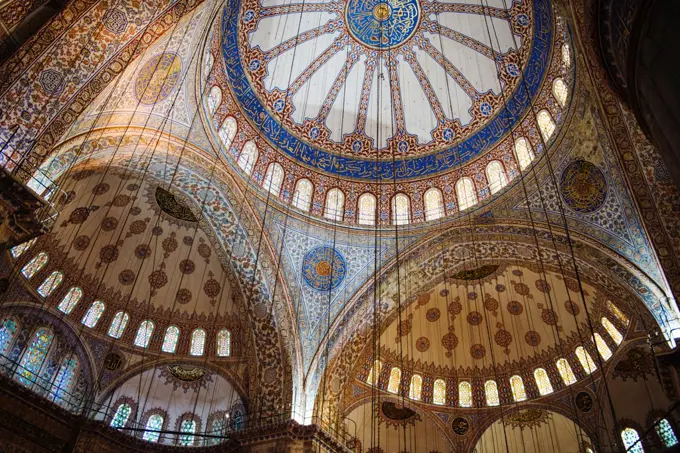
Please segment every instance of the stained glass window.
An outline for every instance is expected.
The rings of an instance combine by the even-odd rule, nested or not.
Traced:
[[[358,220],[359,225],[375,225],[377,200],[375,196],[369,193],[364,193],[359,197],[358,204],[359,211]]]
[[[237,121],[232,117],[230,116],[225,119],[219,131],[219,136],[225,149],[228,151],[238,130]]]
[[[77,304],[81,298],[83,294],[82,289],[77,287],[72,287],[67,293],[59,304],[57,308],[62,312],[66,314],[70,314]]]
[[[203,70],[205,75],[209,74],[211,70],[214,63],[214,58],[209,49],[206,53],[204,60],[204,65]]]
[[[79,362],[76,356],[71,355],[64,359],[63,359],[58,372],[52,384],[50,391],[50,397],[57,402],[63,401],[68,394],[74,382],[76,373],[78,368]]]
[[[473,181],[469,178],[465,177],[456,182],[456,194],[458,199],[459,209],[462,211],[469,208],[477,203],[477,197],[476,195]]]
[[[540,395],[547,395],[553,392],[553,388],[548,375],[545,369],[541,368],[537,368],[534,372],[534,376]]]
[[[417,374],[413,374],[411,380],[409,391],[409,398],[416,400],[420,400],[422,391],[422,377]]]
[[[237,161],[238,166],[247,174],[250,175],[257,161],[259,154],[256,144],[251,140],[244,144],[244,145]]]
[[[518,402],[525,401],[527,398],[525,389],[522,378],[517,375],[510,377],[511,388],[514,401]]]
[[[189,446],[193,445],[195,436],[193,435],[196,430],[196,421],[191,419],[186,419],[182,421],[180,428],[180,432],[184,434],[179,435],[179,446]]]
[[[63,273],[56,271],[46,278],[37,290],[39,294],[43,297],[47,297],[59,286],[63,279]]]
[[[594,340],[596,348],[601,356],[605,361],[609,359],[612,355],[612,351],[606,343],[600,334],[596,332],[594,335]]]
[[[570,385],[576,382],[577,380],[569,363],[566,359],[562,358],[556,361],[558,371],[565,385]]]
[[[37,237],[33,239],[16,246],[11,249],[11,253],[14,258],[18,258],[27,250],[37,241]]]
[[[217,355],[220,357],[226,357],[231,355],[231,335],[230,331],[226,329],[223,329],[218,332],[217,337]]]
[[[601,321],[602,325],[617,345],[623,341],[623,336],[618,330],[611,322],[608,318],[602,316]]]
[[[221,102],[222,98],[222,92],[218,86],[214,86],[210,89],[207,101],[208,105],[209,114],[212,115],[215,113]]]
[[[129,320],[129,315],[122,311],[115,314],[108,331],[108,335],[116,339],[120,338],[123,334]]]
[[[609,300],[607,300],[606,305],[608,310],[616,316],[620,321],[626,325],[630,322],[628,316],[623,313],[614,303]]]
[[[443,198],[442,193],[438,188],[431,188],[426,191],[424,195],[425,215],[426,221],[437,220],[445,215],[444,208]]]
[[[597,369],[597,368],[590,355],[583,346],[578,346],[575,351],[577,357],[584,370],[588,374],[590,374]]]
[[[569,68],[571,65],[571,53],[569,44],[564,43],[562,47],[562,56],[563,62],[566,68]]]
[[[369,372],[369,374],[366,381],[369,385],[373,385],[373,386],[377,385],[382,367],[382,363],[378,360],[376,360],[373,366]]]
[[[93,328],[95,327],[103,313],[105,309],[105,304],[101,301],[95,301],[89,308],[82,320],[82,322],[86,327]]]
[[[344,216],[344,194],[340,189],[334,188],[329,190],[326,197],[326,201],[324,213],[324,217],[330,220],[342,221]]]
[[[444,405],[446,402],[446,382],[442,379],[438,379],[434,381],[433,392],[433,403],[439,405]]]
[[[272,195],[279,196],[283,181],[284,177],[284,170],[282,166],[278,163],[271,163],[268,167],[265,178],[264,185],[264,189],[269,191]]]
[[[496,382],[492,380],[488,380],[485,384],[485,388],[486,402],[488,406],[497,406],[500,404],[498,390]]]
[[[180,331],[178,327],[174,326],[169,326],[166,330],[162,347],[162,351],[168,353],[174,353],[177,345]]]
[[[409,197],[404,194],[396,194],[392,199],[392,223],[395,225],[405,225],[410,223],[410,201]]]
[[[190,353],[193,356],[201,356],[203,355],[206,336],[206,331],[200,328],[198,328],[193,331],[191,338],[191,342]]]
[[[158,414],[154,414],[149,417],[145,426],[145,431],[143,435],[143,439],[150,442],[158,442],[160,435],[160,431],[163,429],[164,417]]]
[[[660,420],[655,429],[657,434],[665,447],[668,448],[674,446],[678,444],[678,440],[670,424],[667,419]]]
[[[11,346],[17,331],[18,331],[18,325],[16,321],[12,318],[5,318],[0,325],[0,355],[5,355],[9,350]]]
[[[568,94],[568,90],[567,86],[564,81],[560,78],[556,78],[553,82],[553,93],[555,98],[558,102],[561,107],[565,107],[567,102]]]
[[[519,165],[521,170],[524,170],[530,165],[534,158],[534,154],[532,149],[529,143],[525,138],[521,137],[515,141],[515,154]]]
[[[48,261],[48,254],[45,252],[41,252],[36,256],[23,267],[21,271],[26,279],[30,279],[46,265]]]
[[[226,422],[224,416],[217,416],[211,423],[208,433],[215,436],[219,436],[224,435],[226,428]],[[220,439],[216,438],[206,438],[206,445],[214,445],[220,442]]]
[[[459,403],[461,407],[472,407],[472,388],[470,383],[465,381],[460,382],[458,387],[459,393]]]
[[[313,187],[312,183],[308,180],[303,178],[299,180],[296,184],[293,200],[293,205],[297,208],[305,212],[309,211],[311,205],[312,197]]]
[[[545,143],[547,143],[552,136],[556,128],[556,126],[550,114],[547,110],[541,110],[537,115],[537,121],[539,129]]]
[[[486,168],[486,174],[490,192],[494,194],[500,191],[504,187],[508,184],[508,180],[502,164],[498,160],[494,160],[489,162]]]
[[[148,347],[151,338],[155,327],[153,321],[147,320],[141,323],[138,329],[134,343],[137,346],[145,348]]]
[[[120,404],[117,409],[111,421],[110,426],[113,428],[122,428],[126,426],[129,417],[131,413],[131,406],[127,404]]]
[[[387,388],[388,392],[393,393],[398,393],[400,385],[401,377],[401,370],[397,367],[393,367],[391,370]]]
[[[50,330],[45,328],[40,328],[35,333],[19,364],[17,371],[18,381],[27,386],[34,383],[44,363],[53,340],[54,336]]]
[[[627,453],[644,453],[643,446],[637,431],[631,428],[625,428],[621,433],[621,437],[623,441]]]

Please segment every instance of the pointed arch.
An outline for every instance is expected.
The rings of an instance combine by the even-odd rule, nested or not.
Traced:
[[[63,405],[69,398],[72,387],[75,382],[79,366],[79,359],[73,354],[71,354],[62,360],[57,374],[50,387],[49,396],[52,401]]]
[[[409,389],[409,398],[417,401],[421,400],[422,390],[422,377],[418,374],[413,374],[411,378]]]
[[[37,240],[37,238],[35,238],[29,241],[28,241],[16,246],[11,249],[11,253],[12,257],[16,259],[23,255],[23,253],[24,253],[34,245]]]
[[[12,346],[19,328],[19,324],[14,317],[9,317],[2,320],[2,323],[0,323],[0,355],[5,356]]]
[[[279,163],[275,162],[269,165],[267,169],[263,186],[265,190],[269,191],[273,195],[278,197],[279,196],[284,178],[284,169]]]
[[[132,411],[132,409],[130,405],[126,403],[123,403],[118,406],[114,415],[110,423],[110,427],[118,429],[122,428],[126,426],[130,415]]]
[[[307,178],[303,178],[297,181],[294,193],[293,200],[293,204],[296,208],[306,212],[310,210],[312,198],[313,188],[312,184]]]
[[[522,379],[519,375],[515,375],[510,378],[510,384],[513,397],[514,401],[517,402],[526,401],[527,397],[524,384]]]
[[[488,406],[496,406],[500,405],[499,395],[498,392],[497,383],[493,380],[487,380],[485,383],[485,390],[486,402]]]
[[[36,381],[45,362],[54,338],[54,334],[51,329],[45,328],[39,328],[34,334],[29,345],[24,352],[16,372],[17,380],[24,385],[30,387]]]
[[[601,321],[602,325],[617,345],[621,344],[623,340],[623,335],[619,331],[608,318],[602,316]]]
[[[238,166],[248,175],[251,175],[259,156],[259,152],[257,146],[254,141],[250,140],[244,144],[244,145],[237,161]]]
[[[367,384],[374,386],[378,385],[379,378],[382,368],[382,364],[379,360],[375,360],[373,365],[370,370],[366,380]]]
[[[162,352],[174,354],[176,349],[179,337],[180,330],[177,326],[171,325],[166,329],[162,346]]]
[[[568,97],[568,89],[566,84],[563,79],[558,77],[554,79],[553,84],[552,91],[553,89],[553,94],[558,103],[561,107],[565,107],[567,103]]]
[[[155,326],[152,320],[144,320],[140,325],[137,332],[134,342],[135,345],[143,348],[147,348],[150,342]]]
[[[456,193],[458,200],[459,210],[463,211],[477,204],[477,197],[473,181],[468,177],[464,177],[457,181],[456,186]]]
[[[494,194],[498,192],[504,188],[508,183],[508,179],[503,166],[501,162],[497,160],[494,160],[488,163],[485,170],[490,192]]]
[[[224,121],[222,125],[219,130],[218,134],[223,145],[226,151],[229,151],[232,143],[238,131],[238,125],[236,120],[233,116],[228,116]]]
[[[564,43],[562,47],[562,59],[563,63],[566,68],[570,68],[571,64],[571,51],[570,46],[568,43]]]
[[[195,356],[202,356],[204,352],[206,336],[206,331],[201,328],[197,328],[192,332],[191,341],[190,351],[190,355]]]
[[[438,379],[434,381],[433,390],[433,403],[437,405],[446,405],[446,382],[442,379]]]
[[[644,449],[641,440],[637,431],[632,428],[628,427],[622,430],[621,435],[622,440],[626,449],[626,453],[644,453]]]
[[[49,256],[45,251],[41,252],[33,258],[22,268],[21,272],[25,278],[29,280],[37,273],[48,263]]]
[[[514,149],[516,158],[520,168],[523,172],[531,163],[535,157],[533,150],[528,140],[523,137],[519,137],[515,142]]]
[[[145,425],[145,430],[143,435],[143,439],[147,441],[155,443],[159,441],[160,437],[160,433],[163,429],[164,424],[165,420],[163,415],[159,414],[152,414],[148,419]]]
[[[655,430],[661,442],[665,448],[669,448],[674,446],[678,444],[678,440],[676,435],[672,427],[667,419],[662,419],[656,424]]]
[[[398,394],[401,381],[401,369],[397,367],[393,367],[391,370],[387,388],[387,392]]]
[[[210,115],[214,115],[222,101],[222,92],[220,88],[216,85],[210,88],[207,100],[208,107],[208,111]]]
[[[359,197],[358,202],[358,223],[361,225],[375,225],[376,219],[377,199],[372,193],[366,192]]]
[[[70,314],[82,297],[83,293],[82,289],[78,287],[71,287],[57,307],[57,309],[65,314]]]
[[[534,372],[534,376],[540,395],[543,396],[553,393],[553,388],[547,373],[545,369],[541,368],[537,368]]]
[[[436,220],[445,216],[445,212],[442,191],[435,187],[432,187],[426,191],[423,198],[424,198],[425,215],[426,221]]]
[[[473,400],[472,399],[472,388],[470,383],[466,381],[461,381],[458,386],[459,400],[459,405],[462,407],[472,407]]]
[[[565,358],[559,358],[556,363],[557,368],[560,375],[564,384],[568,386],[576,382],[577,380],[574,374],[570,364]]]
[[[97,300],[91,305],[81,321],[83,325],[89,328],[94,328],[98,322],[105,310],[105,304],[101,301]]]
[[[108,335],[113,338],[118,339],[122,336],[124,332],[129,321],[129,316],[126,312],[120,311],[115,314],[113,319],[108,330]]]
[[[410,205],[410,198],[406,195],[402,193],[398,193],[393,196],[391,204],[392,216],[392,223],[395,225],[404,225],[409,224],[411,220]]]
[[[544,141],[547,144],[554,133],[556,128],[555,122],[550,114],[547,110],[543,109],[537,113],[537,122],[539,130]]]
[[[603,360],[608,360],[612,355],[612,351],[599,333],[595,332],[593,336],[596,348]]]
[[[590,374],[597,369],[597,368],[592,358],[582,345],[576,348],[575,353],[580,363],[586,374]]]
[[[344,210],[345,196],[343,192],[338,188],[332,188],[327,193],[325,206],[324,213],[324,217],[329,220],[338,221],[342,221],[344,217]]]
[[[42,297],[47,298],[61,283],[63,279],[63,273],[58,271],[53,271],[43,282],[38,288],[37,291]]]
[[[231,355],[231,332],[227,329],[223,329],[218,332],[217,337],[217,357],[227,357]]]

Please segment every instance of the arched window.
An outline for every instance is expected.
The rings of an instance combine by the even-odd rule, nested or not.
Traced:
[[[12,248],[11,251],[12,257],[17,258],[18,258],[34,244],[37,240],[37,238],[35,238],[31,240],[23,243]]]
[[[0,355],[5,356],[11,347],[16,334],[18,330],[18,325],[16,321],[12,318],[5,318],[0,325]],[[0,361],[2,358],[0,356]]]
[[[43,282],[36,291],[43,297],[47,297],[59,286],[63,279],[63,274],[57,271],[53,271]]]
[[[223,329],[218,332],[217,337],[217,356],[222,357],[226,357],[231,355],[231,335],[230,331],[226,329]]]
[[[66,314],[70,314],[77,304],[82,297],[83,293],[82,289],[78,287],[72,287],[67,293],[62,300],[58,305],[58,310]]]
[[[280,164],[275,162],[269,165],[266,173],[263,187],[275,196],[279,196],[281,189],[284,177],[284,172],[283,168]]]
[[[538,127],[545,143],[547,144],[554,132],[556,128],[556,126],[550,114],[547,110],[541,110],[537,115],[537,119]]]
[[[214,62],[214,58],[211,51],[209,49],[206,53],[203,64],[204,64],[203,68],[204,74],[204,76],[208,75],[210,72],[213,66]]]
[[[602,316],[601,321],[603,326],[613,340],[618,346],[623,340],[623,336],[618,330],[611,322],[608,318]]]
[[[192,333],[191,340],[190,354],[193,356],[202,356],[204,352],[204,349],[206,336],[206,331],[200,328],[196,328]]]
[[[605,361],[611,358],[612,354],[611,350],[604,340],[600,334],[596,332],[593,337],[597,350],[601,356]]]
[[[486,174],[490,192],[494,194],[500,191],[504,187],[508,184],[508,180],[504,169],[502,163],[496,160],[492,160],[494,161],[489,162],[486,168]]]
[[[344,217],[344,201],[345,199],[344,194],[339,188],[334,188],[329,190],[326,197],[326,201],[324,213],[324,217],[330,220],[338,221],[342,221]]]
[[[586,374],[590,374],[597,369],[597,368],[590,355],[583,346],[578,346],[575,351],[577,357]]]
[[[174,326],[169,326],[166,330],[162,346],[162,352],[171,353],[175,352],[178,341],[180,331],[178,327]]]
[[[625,428],[621,433],[621,437],[623,441],[624,445],[626,449],[626,453],[644,453],[644,451],[641,440],[637,431],[631,428]]]
[[[46,328],[39,328],[34,334],[28,347],[22,357],[17,370],[17,377],[19,382],[26,386],[30,386],[34,382],[35,382],[44,363],[54,338],[52,331]]]
[[[247,174],[250,175],[257,161],[259,154],[256,144],[252,140],[245,143],[237,161],[238,166]]]
[[[472,407],[472,388],[470,383],[465,381],[460,382],[458,387],[459,393],[459,403],[461,407]]]
[[[78,359],[75,355],[71,355],[63,359],[58,372],[54,380],[50,389],[49,395],[52,400],[58,403],[62,402],[65,400],[71,389],[75,380],[75,376],[78,369],[79,363]]]
[[[392,199],[392,223],[395,225],[405,225],[410,223],[410,199],[404,194],[399,193],[395,195]]]
[[[375,360],[373,366],[369,372],[368,376],[366,381],[369,385],[376,386],[379,380],[380,375],[382,367],[382,363],[378,360]]]
[[[304,178],[297,181],[293,198],[293,205],[297,208],[303,211],[308,212],[310,208],[312,199],[313,185],[308,179],[304,179]]]
[[[433,392],[433,403],[439,405],[444,405],[446,402],[446,382],[442,379],[438,379],[434,381]]]
[[[531,163],[535,157],[532,149],[528,141],[525,138],[521,137],[516,140],[514,148],[516,157],[521,170],[525,170]]]
[[[606,305],[607,309],[617,318],[624,324],[628,326],[629,320],[628,316],[615,305],[611,300],[607,300]]]
[[[664,447],[669,448],[678,444],[678,440],[670,424],[667,419],[662,419],[656,426],[655,430],[661,441]]]
[[[238,129],[237,123],[234,117],[228,116],[224,121],[218,133],[224,147],[228,151],[237,133]]]
[[[101,301],[95,301],[90,307],[84,316],[82,322],[86,327],[93,328],[95,327],[103,313],[105,309],[105,304]]]
[[[460,212],[469,208],[477,203],[477,197],[476,195],[473,181],[469,177],[465,177],[456,182],[456,193],[458,200],[459,208]]]
[[[391,370],[387,388],[387,392],[398,394],[399,390],[401,378],[401,370],[397,367],[393,367]]]
[[[409,390],[409,398],[415,400],[420,400],[422,391],[422,377],[417,374],[413,374],[411,380]]]
[[[181,446],[190,446],[194,444],[195,435],[193,435],[196,431],[196,421],[192,419],[183,419],[180,426],[180,432],[183,434],[180,434],[178,444]]]
[[[145,426],[145,430],[143,435],[143,439],[150,442],[158,442],[160,436],[160,432],[163,428],[164,421],[164,417],[159,414],[154,414],[149,417]]]
[[[525,401],[527,397],[523,381],[521,377],[517,375],[510,377],[510,383],[513,397],[514,401],[518,402]]]
[[[216,112],[221,102],[222,98],[222,94],[221,90],[218,86],[214,86],[210,89],[207,101],[209,114],[212,115]]]
[[[434,187],[427,190],[424,195],[425,217],[427,221],[435,220],[445,216],[443,198],[441,191],[437,188]]]
[[[561,107],[565,107],[567,103],[568,93],[568,89],[563,79],[557,77],[553,82],[553,94],[558,103]]]
[[[545,369],[541,368],[537,368],[534,372],[534,376],[540,395],[544,396],[549,394],[553,392],[553,388],[550,381],[547,373]]]
[[[361,225],[375,225],[376,221],[376,212],[377,202],[376,198],[373,194],[369,193],[364,193],[359,197],[358,204],[358,208],[359,213],[358,218],[358,223]]]
[[[500,404],[498,390],[496,382],[492,380],[488,380],[485,384],[485,390],[486,402],[488,406],[497,406]]]
[[[223,415],[221,414],[215,414],[210,422],[208,427],[207,434],[215,436],[223,436],[225,432],[227,427],[225,419],[228,417],[228,414]],[[215,445],[220,442],[220,438],[206,438],[206,445]]]
[[[562,47],[562,57],[563,63],[567,69],[571,66],[571,53],[569,44],[564,43]]]
[[[569,363],[566,359],[562,358],[556,361],[558,371],[565,385],[570,385],[576,382],[577,380]]]
[[[126,426],[127,422],[132,410],[130,405],[126,404],[120,404],[117,409],[111,421],[110,426],[113,428],[122,428]]]
[[[114,338],[119,339],[123,334],[129,320],[129,315],[123,311],[116,313],[110,326],[108,330],[108,335]]]
[[[23,267],[21,271],[26,279],[30,279],[37,273],[47,264],[48,260],[48,254],[45,252],[41,252],[36,256]]]
[[[137,346],[144,348],[148,347],[150,341],[155,327],[154,323],[150,320],[144,320],[140,325],[137,332],[134,343]]]

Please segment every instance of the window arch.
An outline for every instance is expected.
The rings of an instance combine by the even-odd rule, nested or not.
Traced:
[[[562,359],[557,360],[556,365],[559,373],[561,377],[564,384],[568,386],[576,382],[577,380],[574,374],[569,362],[564,358],[560,358]]]
[[[434,381],[433,392],[433,403],[439,405],[444,405],[446,402],[446,382],[442,379],[438,379]]]
[[[269,165],[266,172],[263,188],[272,194],[278,197],[280,193],[284,177],[284,170],[282,166],[278,163],[274,162]]]
[[[44,267],[47,263],[49,258],[47,252],[41,252],[32,259],[23,267],[21,271],[26,279],[30,279]]]
[[[486,169],[486,174],[490,192],[494,194],[500,191],[504,187],[508,184],[508,180],[503,166],[498,160],[493,160],[487,164]]]
[[[149,320],[144,320],[140,325],[137,332],[134,343],[137,346],[144,348],[148,347],[150,341],[155,327],[153,321]]]
[[[542,368],[537,368],[534,372],[534,376],[539,392],[541,396],[547,395],[553,392],[553,388],[548,376],[546,370]]]
[[[571,66],[571,53],[569,44],[565,43],[562,47],[562,57],[563,63],[567,69]]]
[[[87,327],[94,328],[98,322],[105,309],[105,304],[101,301],[95,301],[90,307],[84,316],[81,322]]]
[[[18,258],[31,247],[33,246],[33,244],[37,241],[37,237],[33,239],[16,246],[11,249],[11,254],[13,258]]]
[[[213,66],[214,62],[214,58],[211,51],[209,49],[205,56],[203,69],[204,73],[204,76],[208,75],[210,72]]]
[[[123,334],[129,320],[129,315],[125,312],[121,311],[116,313],[112,321],[108,330],[108,335],[114,338],[119,339]]]
[[[600,334],[596,332],[593,337],[598,352],[605,361],[611,358],[612,354],[611,350],[604,340]]]
[[[438,188],[432,187],[425,192],[424,197],[425,215],[426,221],[435,220],[444,217],[445,213],[442,192]]]
[[[556,126],[549,112],[545,109],[538,112],[537,117],[537,121],[538,127],[545,143],[547,144],[554,132],[556,128]]]
[[[178,440],[178,444],[181,446],[193,446],[195,439],[194,433],[196,432],[197,424],[194,419],[187,418],[181,421],[180,428],[180,433]]]
[[[519,137],[515,142],[514,151],[515,149],[515,155],[521,170],[525,170],[529,166],[533,160],[535,156],[530,144],[524,137]]]
[[[222,357],[226,357],[231,355],[231,333],[228,329],[223,329],[218,332],[217,337],[217,356]]]
[[[5,318],[0,325],[0,355],[6,355],[11,347],[13,342],[19,326],[17,322],[14,318]],[[0,361],[2,358],[0,356]]]
[[[54,401],[58,403],[63,402],[69,393],[75,381],[75,377],[79,366],[78,358],[72,354],[63,359],[58,372],[51,386],[49,393],[49,397]]]
[[[63,279],[63,273],[57,271],[53,271],[43,282],[38,288],[37,291],[41,296],[45,298],[49,296],[61,283]]]
[[[678,444],[678,440],[671,425],[670,424],[667,419],[661,419],[656,426],[655,430],[661,441],[664,447],[668,448],[674,446]]]
[[[486,402],[488,406],[497,406],[500,404],[498,391],[497,384],[494,380],[488,380],[485,384],[485,390]]]
[[[222,93],[221,89],[217,86],[213,86],[209,92],[207,101],[209,114],[212,115],[217,111],[217,109],[221,103],[222,97]]]
[[[39,328],[34,334],[28,347],[25,351],[20,361],[17,371],[17,377],[19,382],[26,386],[30,386],[34,382],[35,382],[44,363],[54,338],[54,334],[50,329],[44,328]]]
[[[638,433],[635,429],[631,428],[626,428],[622,430],[621,435],[627,453],[644,453],[644,451],[641,440]]]
[[[577,357],[586,374],[590,374],[597,369],[597,368],[590,355],[583,346],[578,346],[575,351]]]
[[[568,95],[568,89],[566,84],[562,78],[556,78],[553,82],[553,94],[558,103],[561,107],[565,107],[567,103]]]
[[[477,197],[476,195],[473,181],[469,177],[465,177],[456,182],[456,193],[458,200],[459,208],[460,212],[469,208],[477,203]]]
[[[422,377],[417,374],[412,374],[409,390],[409,398],[415,400],[420,400],[422,392]]]
[[[164,422],[164,417],[159,414],[152,414],[148,419],[145,426],[145,430],[143,435],[143,439],[150,442],[158,442],[160,436],[160,432],[163,428]]]
[[[119,405],[111,421],[110,426],[113,428],[122,428],[126,426],[130,415],[132,411],[131,405],[123,403]]]
[[[382,363],[378,360],[375,360],[373,365],[369,373],[366,381],[369,385],[376,386],[378,382],[382,367]]]
[[[308,212],[311,206],[313,187],[312,183],[307,179],[303,178],[297,181],[293,198],[293,205],[297,208],[303,211]]]
[[[206,433],[215,436],[223,436],[227,427],[226,422],[228,418],[228,414],[216,413],[209,417],[209,420]],[[219,438],[206,438],[206,445],[215,445],[221,442]]]
[[[237,121],[232,116],[228,116],[224,121],[218,133],[221,141],[226,151],[229,151],[231,145],[237,133],[238,129]]]
[[[358,202],[358,223],[361,225],[375,225],[376,221],[376,217],[377,199],[373,194],[369,193],[364,193],[359,197]]]
[[[458,387],[459,393],[459,403],[461,407],[472,407],[472,388],[470,383],[466,381],[460,382]]]
[[[179,337],[180,331],[178,327],[174,326],[169,326],[165,332],[164,338],[162,346],[162,352],[171,353],[175,352]]]
[[[510,382],[513,398],[515,402],[526,401],[527,397],[525,389],[522,378],[518,375],[510,377]]]
[[[629,319],[627,315],[614,304],[611,300],[607,300],[606,305],[607,309],[617,318],[623,323],[623,324],[628,325],[629,321]]]
[[[395,225],[405,225],[410,223],[410,200],[408,196],[401,193],[397,193],[392,199],[392,223]]]
[[[339,188],[334,188],[329,190],[326,197],[326,201],[324,213],[324,217],[327,219],[337,221],[342,221],[344,217],[344,204],[345,198],[344,194]]]
[[[71,287],[57,307],[59,311],[60,311],[66,314],[70,314],[77,304],[82,297],[83,293],[82,289],[78,287]]]
[[[190,354],[193,356],[202,356],[204,352],[204,348],[205,344],[206,334],[205,330],[201,328],[197,328],[192,332],[191,341]]]
[[[259,152],[257,146],[254,141],[250,140],[244,144],[244,145],[237,161],[238,166],[247,174],[249,175],[251,174],[259,156]]]
[[[387,388],[387,392],[398,394],[401,380],[401,369],[397,367],[393,367],[391,370]]]
[[[618,330],[611,322],[608,318],[602,316],[601,321],[603,326],[613,340],[618,346],[623,340],[623,336]]]

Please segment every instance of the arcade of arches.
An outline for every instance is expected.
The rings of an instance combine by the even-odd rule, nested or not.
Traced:
[[[672,2],[632,0],[0,0],[0,452],[144,451],[426,453],[599,453],[680,451],[680,310],[680,193],[677,175],[678,87],[669,82],[677,65],[663,41],[674,33],[662,18],[679,14]]]

